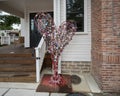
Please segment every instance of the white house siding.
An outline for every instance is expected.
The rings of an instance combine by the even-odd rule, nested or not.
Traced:
[[[73,38],[73,40],[69,43],[70,44],[66,46],[62,54],[62,61],[91,61],[91,0],[85,0],[85,32],[83,33],[76,33],[76,34]],[[61,7],[61,15],[64,14],[65,11],[66,11],[65,8]],[[61,2],[62,5],[61,6],[65,5],[64,4],[64,2]],[[64,19],[66,17],[60,17]],[[64,16],[66,15],[62,15]]]
[[[53,11],[53,0],[34,0],[36,1],[32,0],[29,0],[25,2],[25,10],[24,11],[25,15],[24,18],[25,16],[24,23],[25,27],[24,25],[24,31],[23,29],[24,33],[23,31],[24,34],[23,34],[25,37],[25,47],[29,47],[30,45],[30,31],[29,27],[30,29],[29,23],[30,23],[29,19],[29,15],[30,13],[34,13],[37,12],[35,13],[40,12],[48,12]],[[22,21],[23,23],[23,20]]]

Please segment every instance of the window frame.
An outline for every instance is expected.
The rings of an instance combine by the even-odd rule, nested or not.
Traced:
[[[88,22],[88,16],[87,16],[88,14],[87,14],[88,12],[87,6],[88,4],[87,4],[87,0],[84,0],[84,31],[76,31],[76,34],[88,34],[88,30],[87,29],[88,26],[87,26],[87,22]],[[66,17],[67,17],[67,12],[66,12]],[[65,2],[65,5],[66,5],[66,2]],[[65,11],[67,7],[65,8]],[[67,20],[67,18],[66,19]],[[66,1],[66,0],[65,0]]]

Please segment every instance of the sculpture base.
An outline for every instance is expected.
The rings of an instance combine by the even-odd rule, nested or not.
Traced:
[[[59,81],[53,81],[55,82],[51,81],[51,78],[53,78],[52,75],[48,74],[45,74],[42,79],[41,82],[37,88],[37,90],[35,91],[40,92],[53,92],[64,93],[68,93],[72,92],[71,77],[70,75],[60,75],[62,79],[61,83],[56,83]]]

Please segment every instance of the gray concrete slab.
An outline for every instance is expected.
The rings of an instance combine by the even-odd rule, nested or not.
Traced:
[[[25,89],[11,89],[3,96],[49,96],[49,93],[45,92],[35,92],[35,90]]]
[[[90,92],[90,89],[87,82],[86,81],[84,76],[79,74],[75,74],[81,78],[81,83],[77,84],[72,84],[73,92]]]
[[[0,82],[0,88],[12,88],[10,89],[14,88],[12,89],[19,89],[17,88],[22,89],[31,89],[35,90],[39,84],[40,83],[22,83],[8,82]]]
[[[7,96],[35,96],[35,91],[33,90],[21,89],[11,89],[4,95]]]
[[[36,95],[34,96],[49,96],[49,93],[45,92],[39,92],[34,94]]]
[[[85,74],[84,76],[87,82],[87,84],[88,84],[90,89],[92,93],[101,93],[101,91],[96,82],[90,74]]]
[[[2,96],[10,89],[7,88],[0,88],[0,96]]]
[[[67,93],[51,93],[51,95],[49,96],[66,96]]]

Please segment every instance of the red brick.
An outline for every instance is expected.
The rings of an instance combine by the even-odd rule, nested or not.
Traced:
[[[92,0],[92,73],[98,84],[103,91],[108,92],[120,92],[120,0]]]

